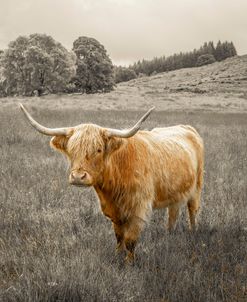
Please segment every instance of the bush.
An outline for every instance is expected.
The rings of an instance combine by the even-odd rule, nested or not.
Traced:
[[[204,54],[200,56],[199,55],[196,65],[197,66],[199,67],[200,66],[211,64],[215,62],[216,62],[216,61],[215,57],[211,54]]]
[[[137,76],[134,70],[130,68],[119,66],[121,67],[115,67],[115,83],[124,82],[131,80],[136,78]]]

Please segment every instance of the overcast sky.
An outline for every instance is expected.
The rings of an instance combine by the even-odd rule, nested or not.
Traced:
[[[247,54],[247,0],[0,0],[0,49],[6,48],[9,42],[15,39],[20,35],[27,35],[33,33],[45,33],[50,35],[70,50],[75,39],[80,36],[94,37],[105,46],[109,55],[115,64],[128,64],[143,58],[150,59],[155,56],[170,55],[177,52],[192,50],[199,47],[203,42],[211,40],[215,42],[224,40],[233,41],[240,55]]]

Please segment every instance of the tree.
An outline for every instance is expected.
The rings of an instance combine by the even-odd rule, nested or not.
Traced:
[[[211,54],[204,54],[200,56],[199,56],[197,61],[196,66],[201,66],[214,63],[215,61],[216,63],[215,57]]]
[[[73,44],[73,50],[75,53],[77,58],[76,63],[76,75],[73,80],[79,91],[89,93],[94,93],[100,91],[104,92],[108,92],[112,90],[114,86],[114,74],[113,65],[103,45],[99,43],[96,39],[82,36],[75,40]]]
[[[33,34],[28,37],[24,36],[20,36],[14,41],[10,43],[8,49],[3,53],[2,60],[3,74],[6,81],[6,89],[8,95],[32,95],[36,90],[39,96],[44,91],[55,93],[64,91],[66,86],[75,72],[75,65],[74,67],[75,58],[73,54],[68,52],[61,44],[57,42],[51,37],[44,34]]]
[[[235,47],[233,43],[234,42],[230,42],[228,45],[230,53],[230,56],[236,56],[237,54],[236,48]]]
[[[115,83],[124,82],[131,80],[136,78],[137,76],[134,70],[130,68],[124,67],[118,66],[120,67],[115,67]]]
[[[223,53],[222,44],[220,40],[219,40],[216,46],[215,51],[215,57],[217,61],[221,61],[223,58]]]
[[[221,61],[229,57],[231,57],[237,55],[237,52],[233,43],[231,41],[230,43],[226,41],[222,43],[220,42],[222,41],[218,41],[215,51],[215,57],[217,61]]]
[[[5,91],[6,87],[6,83],[5,78],[3,74],[3,69],[1,59],[2,61],[3,53],[4,53],[3,50],[0,50],[0,97],[6,96],[6,92]]]

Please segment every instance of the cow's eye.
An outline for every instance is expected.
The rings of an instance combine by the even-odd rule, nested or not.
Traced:
[[[98,149],[97,152],[100,153],[103,151],[100,149]]]

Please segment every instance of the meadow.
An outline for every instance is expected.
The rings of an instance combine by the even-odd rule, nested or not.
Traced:
[[[167,217],[166,210],[155,211],[144,231],[137,247],[137,258],[134,266],[125,266],[122,260],[115,253],[115,238],[109,221],[102,214],[95,194],[92,189],[84,189],[68,186],[68,165],[64,157],[49,148],[49,138],[34,131],[24,118],[16,103],[12,102],[0,108],[0,266],[0,301],[8,302],[23,301],[101,301],[135,301],[185,302],[216,301],[243,302],[247,300],[247,113],[229,113],[198,110],[154,111],[142,127],[147,129],[178,124],[190,124],[198,130],[205,142],[205,161],[204,188],[198,222],[198,229],[193,233],[188,232],[186,208],[182,211],[175,231],[170,234],[165,227]],[[45,125],[52,127],[75,125],[81,123],[92,122],[103,126],[121,128],[131,125],[141,116],[142,111],[105,110],[97,111],[57,106],[51,108],[39,107],[34,105],[28,107],[35,118]]]

